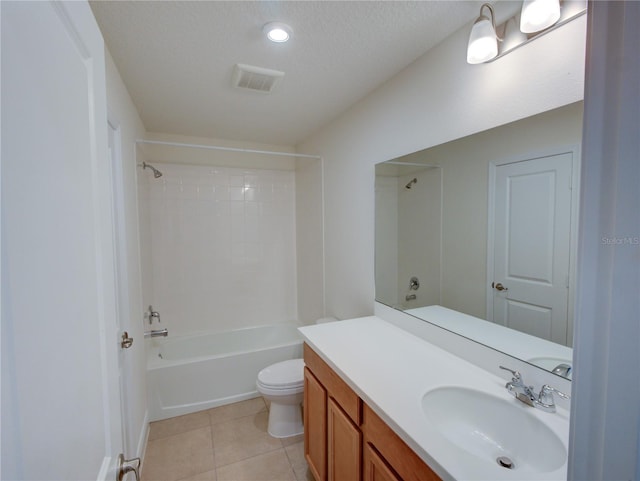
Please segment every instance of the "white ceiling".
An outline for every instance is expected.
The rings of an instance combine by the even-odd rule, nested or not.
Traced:
[[[284,145],[295,145],[340,114],[477,15],[481,1],[320,1],[96,1],[91,5],[108,47],[141,117],[147,131]],[[233,88],[230,80],[235,63],[243,63],[285,72],[285,77],[273,93],[266,94]],[[293,38],[287,44],[273,44],[263,37],[262,26],[269,21],[283,21],[293,28]]]

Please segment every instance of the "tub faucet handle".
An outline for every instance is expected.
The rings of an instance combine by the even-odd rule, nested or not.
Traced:
[[[160,316],[159,312],[153,310],[152,304],[151,306],[150,304],[147,313],[145,313],[145,316],[148,320],[151,325],[155,319],[156,320],[160,323]]]

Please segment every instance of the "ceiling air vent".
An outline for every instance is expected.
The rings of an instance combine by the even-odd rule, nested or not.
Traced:
[[[243,64],[236,64],[233,71],[232,83],[234,87],[241,88],[268,93],[274,89],[284,75],[284,72]]]

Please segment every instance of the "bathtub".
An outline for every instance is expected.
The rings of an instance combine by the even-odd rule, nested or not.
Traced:
[[[298,323],[282,324],[241,329],[231,331],[162,339],[147,339],[147,379],[149,418],[154,421],[207,409],[259,396],[255,384],[258,372],[265,367],[276,362],[302,357],[302,338],[297,331]]]

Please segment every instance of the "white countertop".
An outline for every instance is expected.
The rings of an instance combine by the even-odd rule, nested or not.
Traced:
[[[561,363],[572,364],[573,352],[571,348],[488,321],[437,305],[428,306],[409,309],[404,312],[439,326],[514,357],[539,366],[550,371],[557,365]]]
[[[562,410],[552,414],[528,407],[511,396],[504,386],[509,377],[508,373],[501,379],[375,316],[303,327],[299,329],[305,340],[392,429],[443,479],[455,479],[520,480],[525,479],[550,480],[566,480],[566,461],[562,468],[548,473],[527,472],[526,468],[515,470],[507,470],[454,447],[424,417],[421,404],[424,393],[437,387],[460,386],[485,392],[512,402],[542,421],[568,446],[569,413]]]

